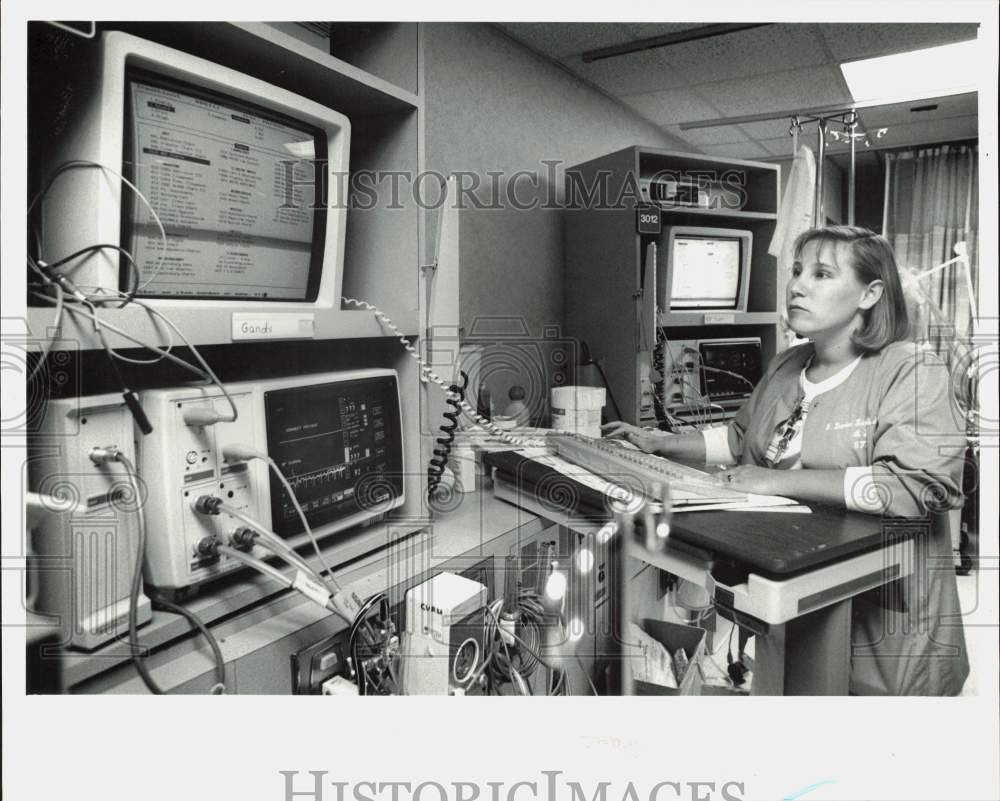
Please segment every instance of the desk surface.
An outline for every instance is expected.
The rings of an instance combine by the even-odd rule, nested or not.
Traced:
[[[883,522],[879,517],[819,506],[811,505],[812,514],[794,514],[760,511],[751,512],[711,511],[675,515],[672,525],[674,538],[745,565],[766,575],[783,576],[809,569],[880,547],[886,543]]]
[[[812,514],[796,514],[762,511],[708,511],[676,514],[673,519],[671,536],[674,541],[703,550],[713,557],[730,560],[764,576],[783,577],[880,547],[886,542],[885,521],[879,517],[812,505]],[[488,463],[520,491],[544,493],[546,502],[552,504],[558,498],[573,504],[572,513],[610,519],[610,513],[604,506],[604,495],[557,472],[559,486],[564,487],[573,482],[576,492],[554,492],[552,469],[513,452],[489,454]],[[896,537],[907,535],[890,522]]]

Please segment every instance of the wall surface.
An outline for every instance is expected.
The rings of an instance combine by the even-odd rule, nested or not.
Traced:
[[[563,168],[632,145],[682,149],[675,140],[615,101],[583,83],[487,24],[425,24],[426,167],[446,174],[468,170],[487,184],[477,194],[488,202],[495,186],[503,197],[513,187],[519,202],[539,198],[549,209],[517,210],[504,199],[504,208],[464,209],[460,214],[462,335],[467,338],[492,330],[517,328],[536,338],[546,326],[563,326],[563,237],[561,216],[556,206],[562,197]],[[512,178],[521,169],[540,176],[535,189],[528,176]],[[436,218],[429,214],[427,240],[432,243]],[[563,167],[546,168],[545,160],[558,161]],[[492,318],[513,318],[503,323]],[[469,186],[476,178],[464,178]]]

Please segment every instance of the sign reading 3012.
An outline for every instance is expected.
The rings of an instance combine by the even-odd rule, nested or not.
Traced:
[[[637,209],[637,230],[639,234],[647,234],[658,235],[661,231],[661,223],[660,212],[658,208],[654,206],[639,206]]]

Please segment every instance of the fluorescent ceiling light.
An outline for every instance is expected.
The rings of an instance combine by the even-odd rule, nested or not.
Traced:
[[[975,90],[979,73],[987,66],[981,59],[978,39],[964,42],[847,63],[840,65],[854,102],[878,100],[904,100],[951,95]]]

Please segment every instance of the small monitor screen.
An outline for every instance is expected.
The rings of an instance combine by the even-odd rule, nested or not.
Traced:
[[[696,236],[678,236],[673,240],[672,261],[671,309],[736,308],[738,304],[741,275],[741,240],[737,238],[715,238]]]
[[[736,342],[699,342],[699,350],[702,367],[702,393],[712,401],[749,397],[762,375],[762,360],[760,339]]]
[[[396,380],[392,375],[268,391],[264,395],[266,432],[268,451],[290,483],[312,528],[347,517],[358,512],[382,508],[403,494],[401,425]],[[290,536],[304,531],[297,513],[279,480],[271,476],[271,509],[273,530],[281,536]]]
[[[140,271],[137,278],[122,259],[120,287],[145,297],[314,301],[318,290],[326,223],[324,170],[328,142],[319,128],[223,95],[130,68],[127,73],[124,172],[155,209],[167,233],[168,243],[164,257],[160,231],[145,204],[123,191],[122,244],[132,255]]]

